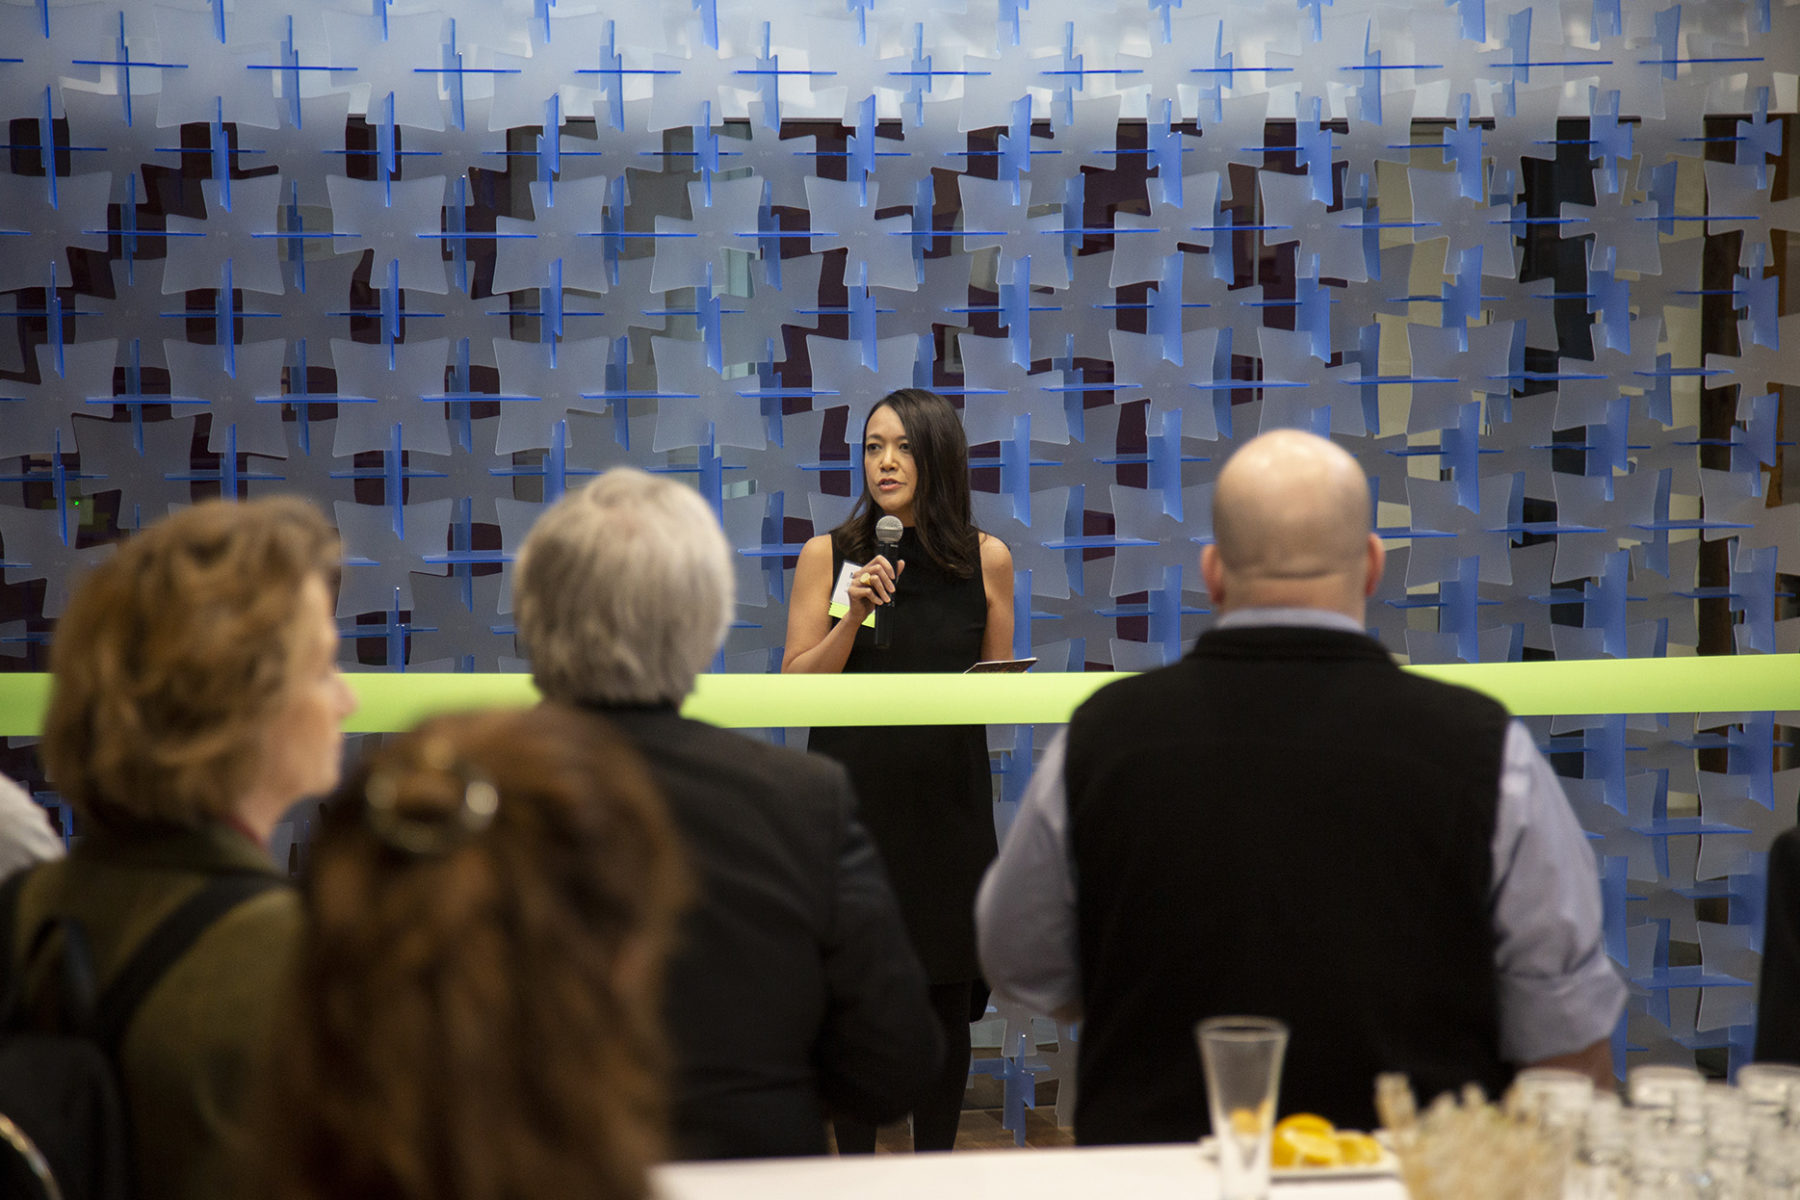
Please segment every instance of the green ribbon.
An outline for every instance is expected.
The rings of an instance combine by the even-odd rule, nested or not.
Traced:
[[[1020,675],[702,675],[683,712],[716,725],[744,728],[887,724],[1061,724],[1090,693],[1124,675],[1035,671]],[[1800,710],[1800,654],[1426,666],[1410,668],[1423,675],[1473,688],[1497,698],[1515,714],[1728,713]],[[529,676],[518,674],[436,674],[358,673],[347,676],[361,705],[345,726],[352,733],[406,730],[433,713],[481,707],[526,705],[538,698]],[[49,691],[48,675],[0,672],[0,736],[37,736]]]

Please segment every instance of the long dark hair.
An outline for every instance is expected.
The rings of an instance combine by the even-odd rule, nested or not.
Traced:
[[[892,410],[906,433],[916,470],[914,507],[915,529],[921,551],[939,569],[958,578],[969,578],[979,566],[979,532],[972,519],[967,439],[957,411],[944,397],[923,389],[909,388],[891,392],[869,410],[859,448],[867,442],[867,427],[875,412],[885,406]],[[863,480],[862,492],[847,519],[831,531],[834,546],[847,561],[865,561],[875,554],[875,524],[881,513],[869,491],[866,472],[859,465]]]
[[[328,809],[305,896],[307,923],[275,1038],[272,1066],[259,1107],[258,1195],[278,1200],[381,1196],[396,1200],[502,1200],[506,1197],[579,1195],[600,1200],[637,1200],[648,1193],[646,1169],[663,1154],[665,1056],[658,1027],[659,971],[687,885],[675,837],[646,768],[600,718],[546,705],[537,709],[439,717],[381,748]]]

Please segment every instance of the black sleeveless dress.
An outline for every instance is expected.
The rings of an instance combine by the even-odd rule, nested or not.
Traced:
[[[972,910],[980,878],[997,851],[985,726],[898,725],[873,727],[815,727],[808,748],[842,762],[853,780],[862,818],[881,853],[914,945],[933,984],[978,977]],[[941,571],[919,551],[914,529],[906,529],[898,552],[907,564],[897,586],[890,648],[876,649],[872,628],[860,628],[843,673],[961,672],[980,658],[987,603],[980,570],[963,580]],[[833,581],[842,570],[843,557],[834,550]]]

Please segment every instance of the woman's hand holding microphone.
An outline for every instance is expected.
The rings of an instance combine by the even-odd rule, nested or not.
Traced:
[[[853,616],[859,622],[878,607],[891,601],[897,579],[906,566],[903,560],[897,570],[885,556],[878,555],[865,565],[850,581],[847,591]]]

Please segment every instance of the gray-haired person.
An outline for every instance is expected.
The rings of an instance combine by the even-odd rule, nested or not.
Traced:
[[[926,979],[912,951],[875,849],[856,817],[854,796],[842,767],[822,758],[770,745],[681,716],[678,707],[722,643],[735,606],[731,551],[712,512],[691,488],[635,469],[616,468],[552,505],[528,534],[515,569],[515,612],[537,685],[547,700],[609,717],[643,755],[665,796],[700,886],[670,967],[666,1013],[677,1065],[672,1095],[676,1153],[685,1159],[822,1154],[827,1114],[842,1112],[879,1123],[903,1115],[938,1069],[942,1040],[926,1001]]]

